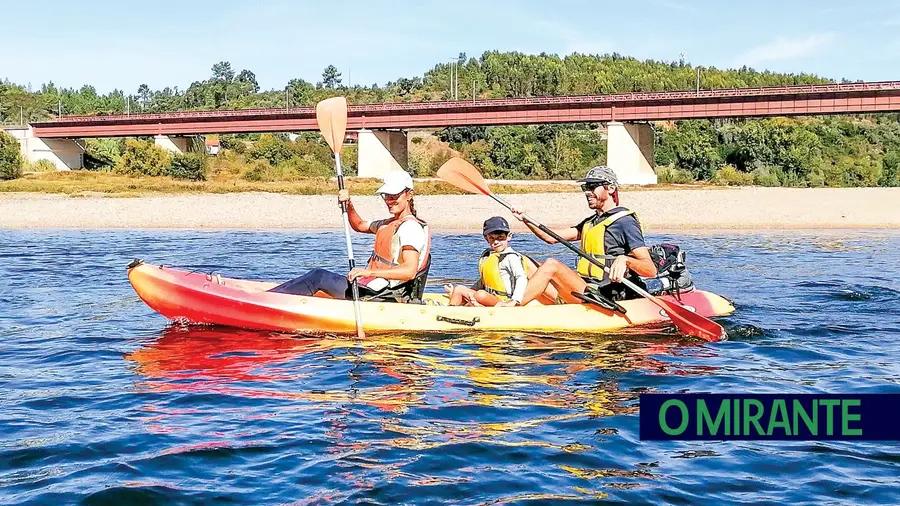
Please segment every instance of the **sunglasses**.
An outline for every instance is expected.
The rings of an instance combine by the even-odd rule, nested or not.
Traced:
[[[397,200],[402,196],[408,192],[405,189],[404,191],[396,194],[382,194],[382,196],[383,200],[388,201]]]
[[[606,187],[608,183],[583,183],[581,186],[582,191],[586,192],[590,191],[592,192],[601,186]]]

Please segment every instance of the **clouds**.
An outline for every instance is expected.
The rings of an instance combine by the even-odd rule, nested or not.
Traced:
[[[828,46],[836,37],[835,32],[823,32],[809,35],[805,37],[795,38],[778,37],[770,42],[753,48],[739,56],[736,62],[737,66],[746,65],[750,66],[777,61],[795,60],[813,56]]]

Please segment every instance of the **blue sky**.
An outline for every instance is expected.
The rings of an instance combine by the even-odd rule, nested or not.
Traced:
[[[472,57],[492,49],[540,53],[619,53],[644,59],[677,60],[682,52],[690,64],[728,68],[748,65],[760,70],[813,73],[833,79],[900,80],[900,2],[865,0],[855,7],[842,0],[734,0],[556,1],[552,7],[549,1],[365,1],[190,1],[177,4],[126,1],[0,0],[4,48],[0,53],[0,77],[36,88],[48,81],[71,88],[90,82],[103,94],[117,87],[133,93],[142,82],[154,89],[169,86],[188,87],[192,81],[208,78],[213,63],[228,59],[236,70],[251,69],[263,89],[282,88],[289,79],[299,77],[315,83],[326,65],[333,64],[341,70],[345,82],[368,85],[418,75],[463,51]]]

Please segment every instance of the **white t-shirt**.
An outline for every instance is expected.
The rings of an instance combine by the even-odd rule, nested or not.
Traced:
[[[424,255],[427,241],[427,225],[424,226],[416,220],[410,219],[406,219],[398,228],[392,239],[391,246],[391,261],[398,264],[400,263],[401,252],[403,247],[408,246],[418,251],[420,255],[418,269],[419,270],[424,266],[427,260],[426,255]],[[389,280],[382,278],[377,278],[368,283],[367,287],[375,291],[380,290],[388,286],[392,288],[397,286],[405,282],[400,280]],[[375,232],[389,220],[376,220],[371,223],[370,230]]]

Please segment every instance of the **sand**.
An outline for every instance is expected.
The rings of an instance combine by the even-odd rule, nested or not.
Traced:
[[[83,197],[22,193],[0,194],[0,229],[63,228],[86,229],[105,228],[258,229],[326,229],[342,227],[341,215],[334,196],[303,196],[262,193],[175,195],[127,198]],[[729,189],[629,190],[622,193],[622,204],[637,211],[647,231],[822,229],[900,229],[900,188],[795,189],[754,187]],[[489,197],[475,195],[416,196],[416,208],[420,216],[431,224],[433,231],[480,231],[483,220],[493,215],[503,215],[512,221],[512,215]],[[581,193],[553,193],[549,194],[519,194],[504,196],[513,206],[522,206],[533,217],[549,226],[562,226],[575,224],[590,213]],[[385,217],[384,205],[377,196],[354,196],[355,207],[367,220]],[[513,230],[524,228],[516,221]]]

